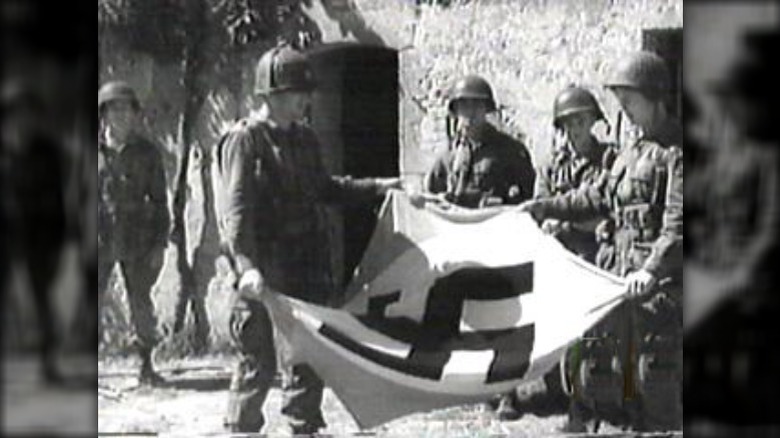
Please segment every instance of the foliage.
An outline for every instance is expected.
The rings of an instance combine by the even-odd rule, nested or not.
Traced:
[[[285,24],[300,21],[301,6],[311,6],[311,0],[98,0],[98,19],[99,31],[109,30],[131,49],[150,54],[157,59],[170,60],[180,57],[188,37],[188,20],[192,18],[192,1],[204,1],[207,13],[206,21],[210,31],[219,33],[225,43],[226,49],[240,50],[250,50],[284,36]],[[297,35],[293,42],[298,42]]]
[[[147,53],[156,58],[168,60],[177,58],[183,49],[186,38],[185,26],[186,22],[182,19],[186,12],[186,0],[98,0],[98,21],[99,31],[111,30],[115,36],[131,49]]]

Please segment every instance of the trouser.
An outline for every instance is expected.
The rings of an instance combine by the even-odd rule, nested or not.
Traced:
[[[275,345],[273,327],[269,313],[263,304],[255,301],[240,300],[234,308],[231,316],[230,327],[231,337],[239,353],[239,359],[233,374],[231,385],[226,426],[234,432],[251,433],[260,431],[265,423],[262,408],[273,382],[277,368],[277,349]],[[286,345],[280,345],[279,352],[283,362],[282,367],[284,372],[282,413],[286,416],[294,433],[313,433],[325,426],[321,410],[323,391],[323,383],[309,366],[301,364],[292,365],[285,363]],[[279,335],[278,340],[284,344],[283,336]]]
[[[681,316],[679,310],[668,303],[649,307],[626,301],[603,321],[586,334],[579,360],[570,360],[574,390],[571,409],[572,417],[605,419],[613,423],[630,423],[640,431],[665,431],[682,429],[682,343]]]
[[[13,249],[14,245],[8,245],[12,248],[2,248],[0,256],[0,286],[3,290],[3,296],[5,296],[5,288],[10,286],[9,282],[13,263],[20,262],[27,270],[34,300],[34,305],[41,334],[40,351],[45,367],[54,361],[54,353],[58,343],[57,328],[55,321],[54,301],[51,296],[51,288],[58,271],[61,255],[61,246],[39,246],[27,244],[22,248]]]
[[[71,327],[72,332],[77,338],[76,346],[86,352],[93,353],[97,352],[98,346],[98,329],[99,311],[98,318],[94,317],[95,313],[95,309],[99,309],[98,298],[99,293],[91,288],[91,284],[99,274],[97,257],[87,260],[82,260],[81,272],[82,280],[82,293],[79,298],[79,302],[77,306],[73,327]]]
[[[149,351],[158,343],[157,322],[151,296],[151,290],[161,272],[164,248],[152,250],[144,256],[126,260],[111,258],[100,258],[97,263],[98,291],[98,339],[102,339],[102,322],[100,318],[100,313],[113,269],[117,266],[124,277],[130,306],[131,318],[135,333],[134,344],[141,352]]]
[[[681,430],[683,421],[682,390],[683,385],[682,312],[678,305],[666,301],[650,305],[635,306],[638,361],[636,368],[637,375],[638,403],[640,413],[636,427],[642,431],[658,431]]]

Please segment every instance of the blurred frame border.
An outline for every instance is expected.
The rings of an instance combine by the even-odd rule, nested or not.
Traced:
[[[2,60],[0,64],[3,85],[12,78],[21,77],[34,86],[34,91],[44,103],[46,133],[55,136],[65,149],[66,161],[78,161],[84,140],[94,138],[96,115],[93,103],[93,88],[97,78],[97,52],[94,37],[97,27],[94,17],[94,3],[83,0],[58,1],[34,0],[0,0]],[[73,385],[68,382],[55,388],[42,384],[37,378],[37,361],[25,354],[25,350],[35,347],[36,320],[14,306],[14,300],[23,307],[31,298],[19,295],[28,279],[16,274],[14,284],[8,284],[3,296],[1,347],[3,375],[0,391],[2,410],[0,414],[0,433],[5,436],[95,436],[97,432],[97,374],[96,353],[71,354],[69,345],[62,345],[59,363],[67,374],[68,368],[77,370],[78,381]],[[57,310],[56,322],[64,342],[73,343],[68,337],[73,332],[76,306],[88,289],[81,277],[77,242],[70,238],[61,257],[59,282],[50,293]],[[78,198],[72,196],[73,182],[70,177],[63,188],[69,201],[77,202]],[[81,206],[70,204],[69,216]],[[9,345],[9,335],[14,336],[17,345]],[[97,312],[91,312],[88,317],[97,318]]]

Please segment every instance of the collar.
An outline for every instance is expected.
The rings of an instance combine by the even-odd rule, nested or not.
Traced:
[[[640,140],[650,141],[658,143],[664,146],[681,146],[682,133],[682,129],[679,123],[672,117],[669,117],[659,124],[658,127],[651,132],[645,133],[641,136]]]

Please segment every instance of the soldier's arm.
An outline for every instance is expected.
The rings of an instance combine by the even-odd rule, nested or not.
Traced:
[[[658,278],[669,276],[678,276],[682,273],[683,239],[683,162],[681,149],[674,147],[668,152],[667,169],[667,183],[665,204],[662,219],[662,227],[659,237],[653,245],[651,253],[645,262],[644,269],[653,274]]]
[[[610,192],[612,183],[611,179],[599,181],[589,184],[585,184],[576,189],[563,194],[534,201],[534,214],[537,218],[544,219],[548,218],[574,222],[579,222],[610,215]]]
[[[319,189],[318,195],[321,202],[332,204],[357,204],[369,202],[385,194],[385,190],[378,178],[353,178],[349,176],[330,176],[326,168],[321,153],[321,146],[315,134],[309,128],[303,132],[304,140],[308,147],[314,148],[316,159],[312,165],[316,168],[308,169],[319,181],[317,185]]]
[[[147,194],[150,200],[153,211],[153,223],[157,224],[157,234],[155,237],[155,243],[159,246],[166,246],[167,240],[169,236],[171,225],[171,221],[168,206],[168,202],[166,178],[161,155],[156,147],[152,146],[153,159],[149,162],[150,169],[148,190]]]
[[[255,224],[253,224],[253,210],[251,202],[252,190],[249,183],[253,177],[255,165],[251,150],[252,137],[250,131],[238,131],[229,134],[223,141],[219,155],[221,166],[221,172],[222,191],[216,195],[224,198],[219,204],[220,211],[217,213],[221,223],[222,244],[230,259],[239,278],[245,272],[255,268],[252,261],[255,257]]]
[[[532,212],[537,219],[544,219],[549,218],[575,222],[581,222],[602,217],[608,217],[611,213],[615,189],[625,174],[627,157],[621,153],[615,160],[610,169],[605,169],[606,174],[591,183],[581,184],[579,188],[560,195],[534,201]]]
[[[551,167],[548,165],[544,165],[538,169],[537,174],[535,185],[534,194],[534,199],[542,199],[551,197],[553,194],[551,176]]]
[[[508,168],[510,172],[507,180],[509,181],[507,199],[505,199],[505,204],[516,204],[533,198],[534,194],[537,177],[530,155],[525,145],[520,144],[520,150],[516,153],[512,153],[509,158],[510,165]]]

